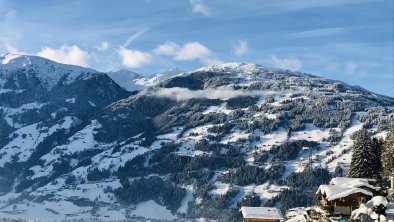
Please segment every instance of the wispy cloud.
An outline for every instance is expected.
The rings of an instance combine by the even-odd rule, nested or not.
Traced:
[[[233,44],[233,48],[235,55],[242,55],[246,54],[249,50],[248,41],[246,40],[239,40],[237,43]]]
[[[152,61],[152,57],[149,53],[136,50],[129,49],[122,47],[120,47],[117,52],[122,61],[123,65],[129,68],[137,68],[151,63]]]
[[[335,28],[326,28],[316,29],[299,32],[292,33],[287,35],[286,37],[289,38],[306,38],[323,37],[327,36],[340,35],[344,34],[348,32],[348,30],[343,28],[337,27]]]
[[[67,64],[77,65],[81,66],[88,67],[89,54],[88,52],[83,50],[77,46],[75,45],[70,46],[68,45],[63,45],[58,49],[56,49],[48,47],[43,47],[40,52],[37,53],[37,55],[57,62]]]
[[[302,67],[302,62],[297,58],[280,58],[275,55],[274,54],[271,58],[271,62],[274,66],[278,68],[287,69],[293,71],[297,71],[301,69]]]
[[[211,15],[211,11],[209,7],[206,6],[202,0],[190,0],[190,2],[192,9],[192,13],[197,14],[201,14],[205,16],[209,16]]]
[[[132,42],[145,33],[150,30],[150,27],[143,29],[135,33],[128,38],[122,46],[125,48],[129,46]]]
[[[172,88],[161,88],[156,91],[152,92],[148,92],[148,95],[159,97],[163,97],[172,99],[180,101],[181,100],[186,100],[196,98],[203,98],[214,99],[229,100],[227,99],[243,96],[257,96],[261,97],[268,96],[272,96],[275,92],[263,91],[252,91],[236,90],[230,87],[225,86],[221,87],[215,88],[210,88],[202,90],[192,90],[185,88],[176,87]]]
[[[8,53],[15,54],[27,54],[25,53],[20,51],[16,48],[11,45],[7,40],[8,39],[2,38],[0,38],[1,42],[3,42],[3,44]]]

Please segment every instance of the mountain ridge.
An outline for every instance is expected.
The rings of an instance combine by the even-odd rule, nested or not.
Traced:
[[[8,79],[11,88],[0,84],[0,162],[0,216],[7,217],[17,213],[24,219],[64,219],[65,214],[74,219],[88,218],[125,220],[141,217],[168,220],[189,220],[203,218],[227,221],[238,217],[238,207],[246,203],[281,206],[296,195],[298,199],[312,201],[314,197],[309,196],[300,188],[292,193],[293,182],[304,179],[303,171],[308,164],[312,164],[315,176],[325,182],[338,166],[346,170],[349,166],[351,154],[352,134],[364,127],[376,136],[383,136],[393,115],[394,98],[383,96],[337,81],[311,75],[264,67],[253,64],[231,63],[218,66],[211,66],[167,78],[138,92],[132,93],[121,87],[106,74],[95,72],[85,78],[76,78],[67,84],[52,84],[50,88],[41,86],[41,82],[34,79]],[[22,77],[32,69],[33,74],[39,70],[33,65],[13,75]],[[151,207],[159,210],[153,215],[144,214]],[[0,66],[0,76],[4,75],[4,69]],[[61,69],[56,75],[65,74]],[[308,153],[302,147],[308,147]]]

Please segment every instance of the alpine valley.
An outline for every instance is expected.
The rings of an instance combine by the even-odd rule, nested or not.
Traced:
[[[42,221],[50,221],[67,219],[136,220],[143,218],[163,221],[168,220],[189,221],[203,218],[221,221],[230,221],[239,217],[239,207],[246,203],[253,206],[275,206],[283,209],[314,205],[317,187],[349,169],[351,159],[352,133],[364,128],[378,137],[384,137],[394,113],[394,98],[376,94],[359,87],[313,75],[285,70],[268,68],[253,64],[231,63],[206,67],[188,73],[177,70],[146,76],[123,70],[106,74],[91,69],[57,63],[40,57],[8,54],[0,57],[0,218],[38,219]],[[312,170],[304,171],[310,165]]]

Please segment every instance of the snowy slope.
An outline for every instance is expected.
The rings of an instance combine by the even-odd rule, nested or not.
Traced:
[[[48,88],[52,88],[55,85],[61,82],[65,84],[68,84],[83,74],[94,73],[98,72],[91,69],[86,68],[77,66],[61,64],[41,57],[35,56],[31,56],[12,54],[7,54],[0,57],[0,86],[4,87],[4,83],[11,77],[14,72],[19,71],[29,76],[34,75],[32,76],[39,78]]]
[[[177,69],[172,69],[164,72],[151,74],[147,75],[142,75],[126,70],[122,69],[122,70],[107,73],[114,81],[122,87],[130,91],[141,90],[154,85],[164,80],[171,78],[180,74],[184,72]]]
[[[239,205],[248,194],[259,200],[262,205],[267,204],[289,187],[280,181],[295,172],[302,172],[311,161],[314,168],[326,168],[332,173],[338,165],[347,170],[351,156],[351,135],[364,126],[376,135],[385,135],[389,117],[393,116],[394,99],[378,95],[340,82],[306,74],[268,68],[253,64],[233,63],[201,68],[193,72],[180,74],[176,71],[144,77],[128,71],[110,73],[115,82],[123,82],[127,90],[148,89],[132,96],[105,75],[95,75],[83,78],[89,69],[55,63],[38,57],[7,55],[1,59],[0,78],[4,80],[0,86],[0,98],[8,98],[0,101],[0,217],[47,220],[76,219],[126,220],[144,218],[161,220],[196,219],[201,218],[229,220],[237,213]],[[49,88],[39,92],[37,98],[21,97],[25,92],[37,92],[28,87],[5,88],[6,83],[15,73],[15,69],[27,75],[29,70]],[[293,143],[307,141],[318,145],[298,147]],[[288,149],[279,154],[272,151],[281,146]],[[300,148],[294,155],[287,155],[289,151]],[[265,172],[263,177],[257,173],[260,169]]]

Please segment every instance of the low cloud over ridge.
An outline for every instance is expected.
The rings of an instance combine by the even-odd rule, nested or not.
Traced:
[[[270,96],[274,94],[274,92],[268,91],[252,91],[236,90],[231,87],[222,86],[224,87],[202,89],[204,90],[192,90],[185,88],[176,87],[172,88],[161,88],[156,91],[152,92],[148,92],[148,95],[173,99],[178,101],[198,98],[217,99],[226,100],[237,97],[246,96],[256,96],[261,97]]]

